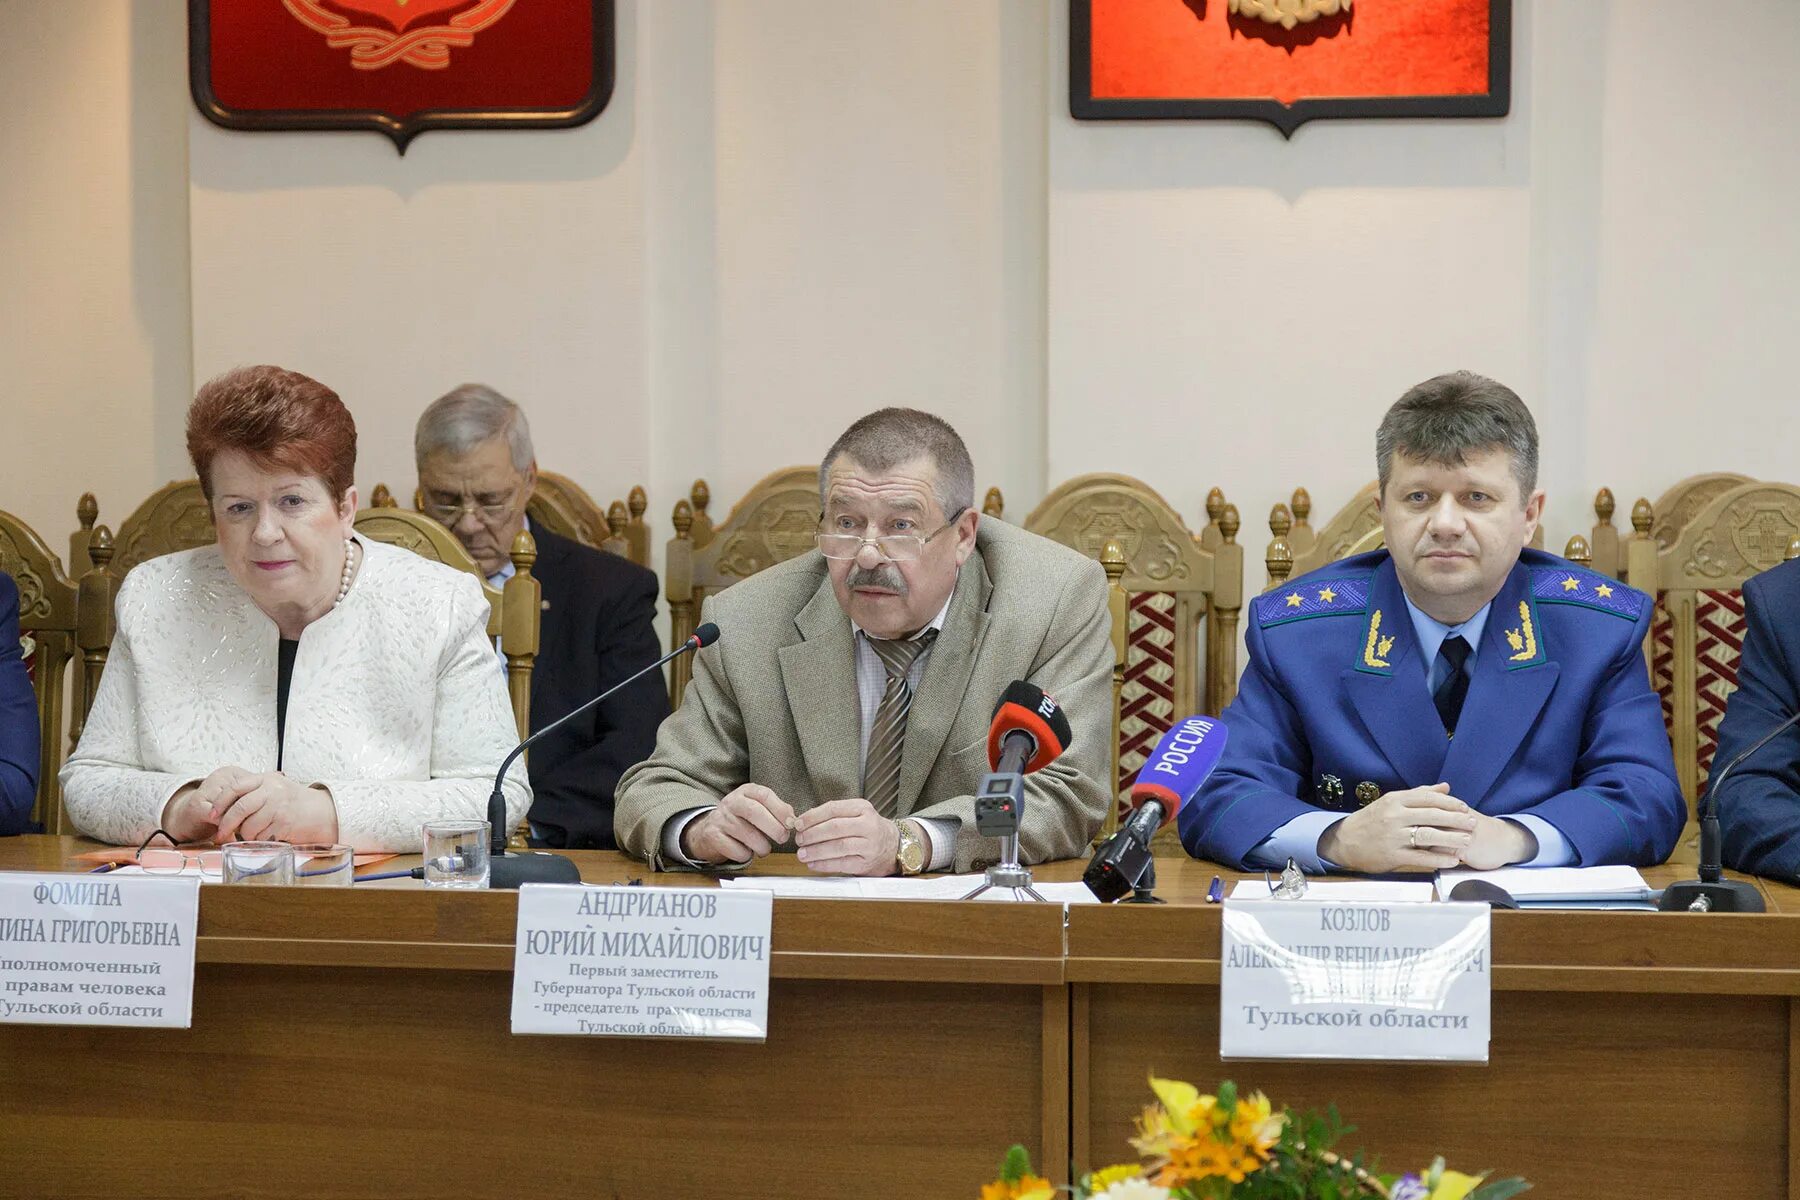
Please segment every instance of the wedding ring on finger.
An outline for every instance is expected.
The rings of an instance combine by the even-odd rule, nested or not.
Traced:
[[[1420,827],[1415,825],[1409,828],[1409,839],[1408,844],[1410,848],[1415,850],[1419,848],[1417,840]]]

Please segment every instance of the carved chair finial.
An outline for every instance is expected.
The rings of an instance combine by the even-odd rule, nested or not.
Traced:
[[[632,520],[641,519],[647,509],[647,491],[640,485],[634,485],[628,494],[627,503],[629,515]]]
[[[1633,529],[1637,534],[1648,536],[1654,523],[1654,514],[1652,506],[1648,499],[1640,497],[1633,506],[1631,517]]]
[[[1578,533],[1571,536],[1566,543],[1564,557],[1573,562],[1585,565],[1592,564],[1592,553],[1587,539],[1582,535]]]
[[[1271,509],[1269,520],[1269,528],[1273,536],[1277,538],[1285,538],[1293,527],[1293,517],[1287,504],[1278,501]]]
[[[1602,523],[1610,523],[1615,511],[1615,500],[1610,488],[1602,487],[1597,493],[1594,506],[1596,514]]]
[[[1303,523],[1308,520],[1312,506],[1312,502],[1308,490],[1303,487],[1299,487],[1294,490],[1291,499],[1291,508],[1294,518],[1299,522]]]
[[[1238,510],[1235,504],[1225,504],[1219,523],[1220,528],[1225,544],[1233,543],[1240,528],[1240,518]]]
[[[693,509],[688,500],[684,499],[677,501],[673,509],[672,518],[672,523],[678,538],[685,539],[689,538],[693,522]]]
[[[92,530],[97,519],[98,513],[98,506],[96,496],[91,492],[84,492],[78,501],[77,512],[80,531],[87,532]]]

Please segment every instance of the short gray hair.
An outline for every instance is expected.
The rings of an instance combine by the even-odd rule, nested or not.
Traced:
[[[512,465],[519,472],[527,471],[535,459],[528,423],[523,411],[517,404],[486,385],[470,383],[458,387],[433,402],[420,416],[415,429],[415,462],[420,465],[432,454],[442,452],[460,456],[502,433],[506,438]]]
[[[949,423],[933,414],[913,409],[889,407],[859,418],[836,440],[821,462],[819,477],[821,508],[825,505],[828,472],[839,456],[846,456],[872,472],[887,473],[921,457],[929,458],[937,470],[936,495],[947,521],[973,506],[973,465],[965,443]]]
[[[1469,453],[1500,449],[1510,452],[1513,473],[1521,488],[1521,506],[1536,489],[1539,460],[1537,428],[1529,410],[1514,391],[1495,380],[1461,369],[1429,379],[1408,390],[1385,414],[1375,438],[1380,491],[1385,494],[1395,452],[1441,466],[1460,467]]]

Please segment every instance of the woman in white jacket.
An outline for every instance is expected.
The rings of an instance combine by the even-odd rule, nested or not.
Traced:
[[[487,603],[474,577],[353,533],[355,425],[336,393],[303,375],[267,366],[233,370],[203,386],[188,413],[188,447],[218,529],[217,545],[148,560],[130,573],[118,594],[116,638],[79,746],[61,774],[68,815],[81,831],[106,842],[137,845],[160,829],[179,842],[257,839],[348,843],[360,850],[417,851],[422,822],[441,817],[484,818],[493,773],[514,742],[514,725],[497,656],[486,635]],[[522,820],[531,798],[522,770],[505,782],[509,829]]]

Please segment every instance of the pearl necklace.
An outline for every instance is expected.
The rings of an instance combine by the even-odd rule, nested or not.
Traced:
[[[333,610],[341,604],[350,590],[355,564],[353,539],[346,538],[344,543],[345,549],[345,556],[340,588],[332,606]]]

